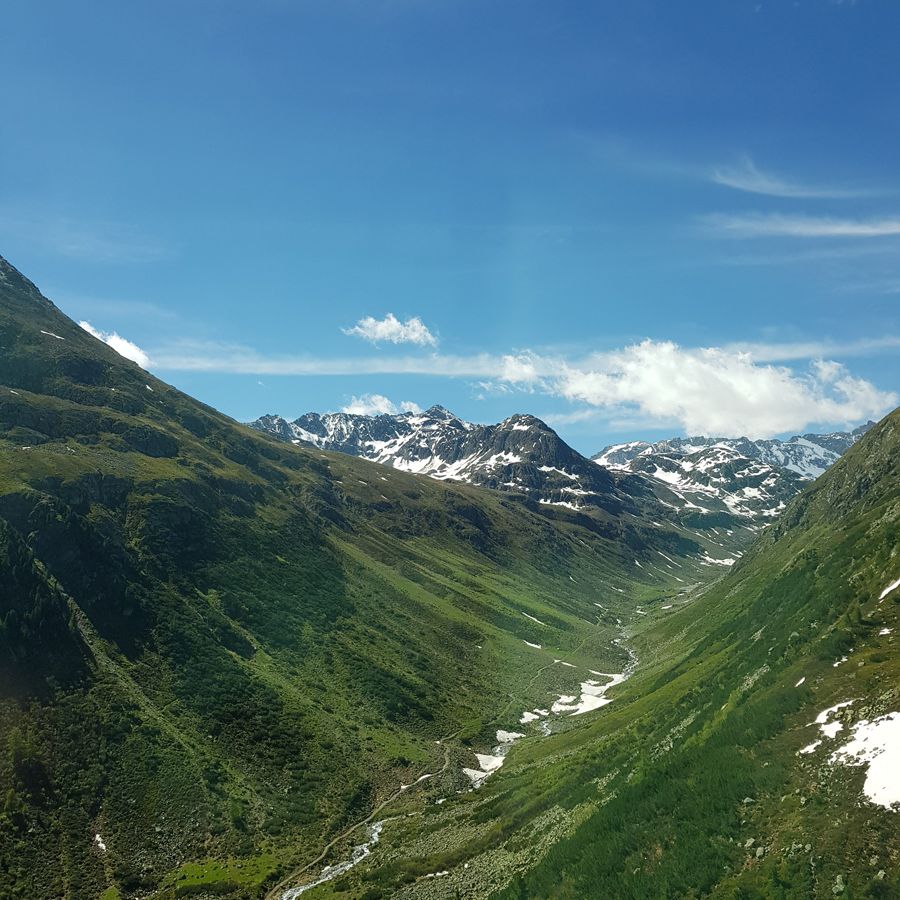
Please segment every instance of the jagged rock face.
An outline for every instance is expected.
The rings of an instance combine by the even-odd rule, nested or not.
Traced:
[[[515,415],[496,425],[478,425],[462,420],[438,405],[422,413],[370,416],[341,413],[308,413],[291,422],[273,414],[259,418],[251,426],[291,441],[360,456],[402,470],[442,480],[462,481],[494,489],[521,492],[537,502],[578,509],[598,507],[617,513],[635,497],[656,497],[667,511],[665,516],[699,524],[730,527],[763,525],[772,520],[808,480],[818,476],[868,429],[868,424],[852,432],[797,436],[787,440],[720,439],[701,437],[677,438],[651,443],[639,441],[609,446],[590,461],[567,445],[548,425],[531,415]]]
[[[646,480],[662,502],[687,511],[694,510],[701,514],[717,513],[735,517],[735,521],[760,520],[763,524],[778,515],[790,499],[800,491],[806,482],[817,477],[836,461],[874,423],[869,423],[853,431],[821,435],[807,434],[784,440],[721,439],[701,437],[675,438],[651,443],[638,441],[609,446],[592,458],[595,462],[614,471],[635,475]]]
[[[572,449],[545,423],[531,415],[515,415],[496,425],[479,425],[463,421],[442,407],[434,406],[422,413],[370,416],[341,413],[324,414],[308,413],[291,422],[270,414],[255,421],[252,426],[290,440],[363,457],[402,470],[444,480],[454,480],[502,490],[522,492],[535,501],[579,509],[586,506],[599,506],[612,511],[622,502],[622,492],[611,475]]]
[[[637,441],[610,445],[591,458],[606,468],[633,471],[632,462],[641,457],[653,457],[659,454],[681,456],[689,456],[713,448],[727,448],[750,460],[791,470],[805,479],[815,479],[828,468],[875,423],[869,422],[852,431],[823,434],[810,434],[798,435],[786,440],[760,440],[701,437],[675,438],[653,442]]]

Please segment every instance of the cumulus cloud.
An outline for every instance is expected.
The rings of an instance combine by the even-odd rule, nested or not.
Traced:
[[[369,316],[362,319],[354,326],[350,328],[342,329],[345,334],[360,337],[372,343],[388,342],[395,344],[408,343],[420,346],[437,346],[436,338],[419,317],[412,317],[402,322],[392,313],[388,313],[383,319],[379,320]]]
[[[114,332],[105,332],[95,328],[88,321],[80,321],[79,326],[94,337],[104,342],[122,356],[134,362],[145,369],[149,368],[151,361],[150,356],[136,344]]]
[[[554,390],[567,399],[612,411],[630,408],[659,421],[676,421],[690,434],[762,438],[823,423],[844,424],[880,416],[899,402],[896,393],[880,391],[866,380],[852,376],[839,362],[816,361],[804,372],[755,361],[749,353],[731,352],[718,348],[685,349],[672,342],[647,341],[596,358],[586,367],[567,366],[555,382]]]
[[[360,396],[353,396],[348,404],[342,408],[342,412],[352,414],[370,416],[389,414],[393,415],[399,412],[409,412],[416,413],[421,412],[420,407],[411,401],[402,401],[398,404],[393,403],[389,398],[379,394],[364,394]]]

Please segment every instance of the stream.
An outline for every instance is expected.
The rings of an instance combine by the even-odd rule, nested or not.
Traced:
[[[520,725],[537,722],[540,733],[548,737],[552,732],[549,722],[552,716],[578,715],[598,709],[614,701],[604,695],[609,689],[626,681],[636,669],[638,659],[633,650],[622,643],[621,638],[612,641],[628,654],[629,660],[620,673],[607,673],[586,669],[592,675],[610,680],[602,685],[594,677],[580,682],[580,695],[561,695],[548,709],[538,708],[523,712],[519,720]],[[372,853],[372,847],[379,842],[384,820],[367,824],[365,841],[353,847],[349,858],[333,865],[326,865],[314,881],[280,891],[280,900],[295,900],[306,891],[332,880],[347,872]],[[479,788],[488,777],[501,767],[512,744],[527,735],[521,732],[500,730],[496,732],[497,745],[489,753],[475,754],[479,768],[463,768],[462,772],[469,778],[473,788]],[[402,784],[396,793],[381,804],[380,809],[409,788],[440,773],[427,773],[408,785]],[[575,669],[580,667],[555,658],[552,663]],[[441,773],[446,769],[450,758],[445,749],[445,763]]]

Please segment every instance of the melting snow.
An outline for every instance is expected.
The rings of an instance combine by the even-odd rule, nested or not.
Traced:
[[[549,466],[539,466],[538,470],[546,473],[555,472],[572,480],[578,480],[578,476],[577,476],[558,468]]]
[[[889,628],[886,627],[881,629],[878,633],[881,636],[883,636],[891,634],[892,630],[893,629]]]
[[[497,741],[501,743],[511,743],[518,739],[525,737],[523,733],[501,730],[497,730],[496,735]]]
[[[557,701],[555,701],[551,707],[551,711],[557,713],[567,711],[572,711],[577,709],[576,699],[574,695],[561,695]]]
[[[462,771],[470,780],[473,785],[478,785],[491,773],[464,767]]]
[[[99,833],[94,835],[94,841],[98,849],[103,852],[106,852],[107,847]]]
[[[819,713],[814,721],[808,724],[808,727],[818,725],[823,736],[830,739],[835,737],[844,728],[841,722],[828,722],[833,713],[853,704],[855,700],[848,701],[844,701],[826,709]],[[811,754],[824,742],[821,738],[804,747],[797,752],[801,754]],[[801,679],[797,686],[802,683],[806,679]]]
[[[524,643],[529,646],[536,649],[542,649],[542,645],[524,640]]]
[[[712,557],[705,553],[701,560],[701,564],[712,565],[717,565],[730,566],[735,565],[736,559],[730,558],[717,559]]]
[[[899,578],[887,586],[881,593],[878,598],[879,602],[881,601],[893,591],[899,587],[900,587],[900,578]]]
[[[806,679],[803,675],[795,685],[795,687],[799,687],[803,684],[804,684]]]
[[[490,773],[501,767],[505,759],[503,755],[479,754],[475,754],[482,771]]]
[[[522,615],[534,622],[538,624],[546,627],[546,623],[545,623],[533,616],[527,613],[522,612]]]
[[[844,701],[826,709],[819,713],[814,721],[808,724],[808,727],[818,725],[822,734],[828,738],[834,738],[843,728],[842,722],[828,722],[833,713],[853,704],[855,700]],[[818,739],[798,752],[802,754],[810,754],[822,744],[822,740]]]
[[[64,340],[66,339],[54,333],[49,331],[41,330],[40,333],[54,338],[58,340]]]
[[[868,799],[878,805],[888,808],[900,803],[900,713],[892,712],[871,721],[863,720],[853,726],[853,737],[848,743],[834,752],[830,758],[831,762],[854,766],[868,765],[863,791]]]

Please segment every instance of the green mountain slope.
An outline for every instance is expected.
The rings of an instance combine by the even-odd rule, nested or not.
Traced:
[[[900,412],[895,412],[873,429],[842,461],[804,492],[726,578],[672,608],[631,639],[641,661],[633,677],[616,691],[616,700],[577,730],[517,745],[500,776],[450,807],[426,809],[425,822],[385,831],[379,856],[318,896],[352,897],[362,892],[403,897],[463,896],[601,898],[738,897],[742,898],[891,897],[900,895],[900,807],[888,808],[890,797],[900,802],[900,737],[895,730],[881,761],[881,778],[894,787],[873,803],[869,767],[843,764],[834,754],[874,723],[884,726],[900,713],[900,654],[897,649],[900,590],[886,591],[900,579]],[[441,872],[441,895],[425,876]]]
[[[0,796],[0,897],[180,896],[202,892],[255,898],[286,873],[315,859],[327,841],[427,772],[435,776],[407,793],[465,790],[473,750],[489,750],[496,727],[515,723],[521,710],[565,689],[575,676],[553,657],[619,672],[629,657],[613,639],[636,601],[651,603],[680,583],[633,565],[649,526],[531,508],[514,498],[404,475],[364,461],[285,445],[238,425],[146,373],[76,326],[9,264],[0,258]],[[600,583],[613,593],[602,609],[594,605]]]

